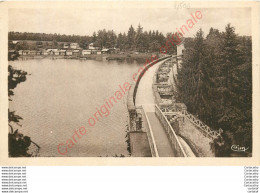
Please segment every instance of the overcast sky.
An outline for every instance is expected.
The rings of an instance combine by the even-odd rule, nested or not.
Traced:
[[[187,20],[191,18],[190,14],[200,10],[202,14],[202,19],[197,22],[191,30],[184,36],[193,36],[200,27],[207,34],[211,26],[220,30],[220,31],[224,31],[226,25],[229,23],[236,28],[236,32],[240,35],[251,35],[251,8],[213,9],[184,9],[180,10],[174,9],[135,9],[125,8],[123,9],[9,9],[9,31],[26,32],[53,33],[71,35],[92,35],[94,31],[98,31],[100,29],[105,29],[114,30],[117,34],[120,32],[127,32],[130,25],[133,25],[135,29],[139,23],[143,26],[144,30],[158,30],[165,34],[168,32],[175,32],[176,28],[180,28]]]

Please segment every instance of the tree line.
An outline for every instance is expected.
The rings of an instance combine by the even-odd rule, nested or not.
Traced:
[[[235,33],[235,28],[228,24],[225,29],[225,32],[221,32],[217,29],[211,28],[208,35],[205,38],[204,33],[201,29],[196,33],[196,37],[185,42],[185,50],[183,56],[183,62],[178,74],[177,80],[178,92],[178,100],[185,103],[187,106],[188,110],[215,130],[223,130],[222,136],[224,140],[224,144],[222,148],[218,150],[218,156],[229,156],[234,153],[231,149],[231,145],[238,145],[242,147],[249,147],[248,152],[252,152],[252,42],[251,37],[239,36]]]
[[[58,46],[58,42],[74,42],[79,44],[82,49],[87,49],[90,43],[94,43],[94,47],[105,48],[118,48],[123,51],[127,51],[150,52],[159,52],[160,46],[166,43],[167,37],[171,37],[173,33],[167,33],[165,37],[162,33],[157,30],[144,31],[140,23],[136,29],[131,25],[129,28],[127,33],[121,33],[117,34],[112,30],[107,30],[105,29],[94,32],[92,36],[67,35],[53,34],[39,33],[17,32],[9,32],[8,36],[9,40],[18,40],[22,41],[19,48],[12,47],[12,49],[16,49],[21,48],[30,48],[30,45],[26,44],[26,40],[30,40],[37,41],[37,44],[33,48],[37,48],[37,45],[48,44],[49,47],[49,43],[45,41],[52,41],[51,46]],[[176,46],[167,51],[170,54],[176,52]],[[10,48],[13,45],[9,45]]]

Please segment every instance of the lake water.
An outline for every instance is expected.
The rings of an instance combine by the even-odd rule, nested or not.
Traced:
[[[57,150],[58,143],[66,143],[67,139],[71,138],[77,128],[84,126],[87,130],[87,134],[77,141],[73,148],[68,149],[66,156],[80,157],[83,156],[112,156],[121,154],[128,156],[126,140],[126,128],[128,116],[126,105],[127,94],[110,109],[110,115],[101,119],[92,128],[88,124],[88,120],[106,100],[113,96],[118,89],[118,85],[122,85],[126,82],[132,83],[132,74],[138,71],[139,65],[135,63],[99,61],[92,60],[48,59],[33,59],[29,60],[21,60],[9,62],[14,68],[24,70],[28,72],[27,80],[17,86],[14,90],[15,95],[12,97],[13,101],[9,105],[10,110],[15,110],[17,114],[24,119],[21,121],[22,127],[14,125],[15,129],[19,129],[22,133],[28,136],[41,147],[39,156],[61,156]]]

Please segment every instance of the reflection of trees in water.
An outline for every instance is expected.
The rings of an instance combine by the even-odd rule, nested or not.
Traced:
[[[124,60],[128,63],[132,63],[131,64],[136,62],[136,63],[140,64],[144,64],[145,63],[147,58],[133,58],[129,57],[131,58],[126,58],[126,60]]]
[[[134,61],[134,59],[132,58],[126,58],[125,60],[128,64],[132,64]]]
[[[140,64],[144,64],[146,60],[142,58],[133,58],[129,57],[125,58],[118,58],[114,57],[116,58],[108,58],[108,61],[115,61],[119,63],[124,63],[131,64],[136,63]]]

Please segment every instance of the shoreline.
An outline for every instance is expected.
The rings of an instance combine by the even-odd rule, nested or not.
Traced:
[[[151,57],[154,54],[148,53],[144,53],[140,54],[107,54],[95,55],[93,54],[85,56],[71,55],[73,56],[59,55],[20,55],[18,58],[22,60],[25,59],[69,59],[88,60],[93,60],[108,61],[131,62],[135,61],[138,63],[145,63],[146,59]]]

